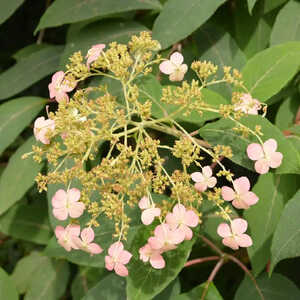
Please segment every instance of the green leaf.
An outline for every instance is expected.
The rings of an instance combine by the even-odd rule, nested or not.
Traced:
[[[297,185],[297,176],[291,175],[276,175],[273,173],[269,173],[259,177],[258,181],[252,190],[259,198],[259,200],[257,204],[244,212],[244,217],[248,222],[251,235],[253,241],[253,245],[247,249],[251,261],[252,269],[255,275],[258,275],[265,267],[270,258],[271,254],[270,249],[272,236],[281,215],[285,203],[293,194]],[[296,177],[295,181],[293,177]]]
[[[300,125],[293,125],[293,126],[289,128],[289,131],[293,133],[295,135],[296,135],[300,136]]]
[[[247,6],[246,1],[238,1],[235,3],[236,7],[233,16],[234,17],[235,33],[234,37],[238,45],[248,58],[251,58],[252,56],[266,48],[268,44],[271,31],[271,27],[267,19],[263,18],[263,1],[259,1],[252,11],[252,17],[249,13]]]
[[[74,300],[82,300],[82,299],[90,289],[91,289],[101,280],[107,275],[107,273],[106,269],[102,268],[94,268],[82,267],[84,268],[80,268],[75,278],[72,282],[71,290],[72,298]]]
[[[264,3],[264,14],[265,14],[284,4],[284,3],[288,1],[289,0],[265,0]]]
[[[14,141],[25,128],[29,125],[32,120],[41,110],[46,103],[46,99],[41,98],[37,97],[21,97],[23,98],[18,98],[5,103],[0,106],[0,137],[1,141],[0,148],[0,154]]]
[[[114,274],[110,274],[103,279],[96,285],[90,290],[87,293],[82,299],[83,300],[96,300],[100,299],[115,300],[125,300],[127,299],[126,294],[126,280],[123,278]]]
[[[165,288],[166,288],[171,281],[174,280],[183,267],[190,253],[195,240],[185,241],[174,250],[167,252],[164,256],[166,263],[166,268],[158,270],[151,267],[149,263],[146,264],[139,259],[139,248],[146,244],[147,239],[150,235],[151,228],[145,229],[144,227],[135,234],[134,243],[130,252],[134,254],[128,266],[129,270],[129,275],[127,278],[127,294],[128,300],[144,300],[151,299]]]
[[[157,0],[113,0],[115,1],[107,0],[87,0],[83,1],[79,0],[56,0],[47,10],[41,19],[34,33],[43,28],[59,26],[64,24],[73,23],[89,19],[96,17],[101,17],[116,13],[138,10],[161,9],[161,3]]]
[[[247,146],[251,143],[258,143],[257,139],[251,135],[248,137],[243,137],[238,133],[232,130],[236,126],[235,122],[228,119],[221,119],[221,120],[206,125],[199,130],[199,134],[212,145],[220,144],[230,146],[232,149],[233,154],[232,161],[242,166],[251,170],[254,170],[254,162],[249,159],[246,152]],[[281,152],[283,155],[283,160],[281,166],[275,170],[277,174],[285,174],[289,173],[298,174],[300,173],[300,156],[298,152],[289,141],[285,137],[280,130],[266,119],[260,116],[249,115],[240,119],[239,122],[251,129],[254,130],[256,125],[261,126],[261,130],[263,134],[263,141],[273,138],[277,141],[278,145],[277,151]]]
[[[61,298],[64,293],[66,289],[70,272],[68,263],[62,260],[54,261],[48,258],[47,260],[43,260],[43,262],[39,267],[34,273],[31,278],[24,300],[35,300],[39,299],[56,300]]]
[[[204,23],[212,16],[219,6],[223,4],[226,0],[189,0],[188,4],[181,0],[168,0],[163,9],[155,21],[153,28],[153,38],[157,40],[161,43],[162,49],[165,49],[169,47],[173,44],[187,37]]]
[[[291,42],[269,48],[257,54],[247,62],[242,71],[244,83],[253,97],[258,99],[261,101],[266,101],[281,90],[293,77],[299,71],[300,61],[300,42]]]
[[[34,137],[31,137],[12,155],[6,168],[2,174],[0,181],[0,215],[2,214],[9,208],[14,204],[21,199],[28,189],[34,184],[34,180],[36,176],[43,166],[43,163],[39,164],[33,161],[32,156],[24,160],[20,157],[24,154],[32,151],[32,146],[35,142]]]
[[[275,120],[275,125],[281,130],[286,130],[293,125],[297,110],[299,106],[299,100],[298,95],[295,95],[295,96],[285,99],[280,106],[277,112]]]
[[[162,292],[153,298],[153,300],[174,300],[175,297],[180,294],[181,287],[179,278],[178,277],[170,283]]]
[[[17,63],[6,71],[0,74],[0,91],[1,89],[0,100],[8,98],[17,94],[25,89],[29,87],[36,82],[57,70],[58,65],[60,56],[63,48],[62,46],[49,46],[42,49],[27,56],[26,59],[18,61]]]
[[[194,288],[190,291],[186,293],[181,294],[175,297],[173,300],[189,300],[200,299],[202,295],[206,285],[206,283],[204,283]],[[220,294],[218,290],[213,283],[214,282],[211,282],[208,287],[207,294],[206,292],[205,300],[223,300],[223,298]]]
[[[125,43],[129,41],[132,35],[138,34],[142,31],[147,31],[147,28],[142,25],[135,22],[131,22],[109,21],[101,21],[89,24],[81,29],[77,34],[73,36],[69,39],[61,58],[60,63],[62,68],[68,63],[68,59],[73,53],[77,51],[81,51],[84,56],[87,52],[94,44],[101,43],[109,44],[111,42],[115,41],[121,43]]]
[[[300,292],[296,285],[291,281],[287,278],[282,275],[274,273],[270,279],[266,273],[257,278],[257,283],[262,293],[265,300],[291,300],[300,299]],[[234,300],[262,300],[255,286],[248,276],[245,276],[235,295]]]
[[[19,299],[17,291],[12,280],[5,271],[1,268],[0,269],[0,299],[14,300],[18,300]]]
[[[16,266],[11,276],[12,279],[15,284],[17,289],[20,294],[24,294],[28,289],[31,283],[32,278],[39,269],[43,268],[43,266],[49,264],[49,258],[43,255],[39,252],[34,251],[29,254],[29,255],[24,257],[18,261]]]
[[[247,0],[249,13],[252,14],[252,11],[257,1],[258,0]]]
[[[26,58],[32,54],[32,53],[40,51],[40,50],[45,48],[49,46],[48,44],[38,44],[34,43],[36,44],[32,44],[20,49],[12,56],[14,59],[18,61],[22,59]]]
[[[229,34],[222,29],[213,24],[205,23],[195,34],[195,38],[198,50],[199,50],[199,60],[204,61],[212,61],[218,68],[217,77],[223,77],[223,66],[230,66],[239,70],[244,66],[246,62],[246,58],[243,52],[240,50],[235,41]],[[232,90],[232,86],[228,84],[220,84],[216,85],[212,85],[210,88],[225,97],[231,100]]]
[[[299,246],[300,240],[300,221],[299,217],[300,209],[300,189],[287,204],[284,209],[278,224],[274,233],[271,250],[271,266],[270,270],[272,271],[278,262],[284,259],[289,258],[300,256],[300,250]]]
[[[290,1],[281,9],[276,18],[276,20],[272,30],[270,41],[271,46],[283,43],[290,41],[300,41],[300,24],[299,20],[300,10],[300,2],[292,0],[294,1]],[[299,22],[294,22],[297,20]]]
[[[10,1],[2,1],[0,4],[0,24],[1,24],[7,20],[18,8],[20,6],[21,6],[24,1],[25,0],[12,0]]]
[[[33,242],[39,244],[47,244],[53,234],[52,228],[50,226],[48,218],[48,214],[47,207],[46,203],[37,203],[28,205],[24,204],[18,204],[9,209],[4,215],[0,216],[0,231],[10,236],[20,239]]]

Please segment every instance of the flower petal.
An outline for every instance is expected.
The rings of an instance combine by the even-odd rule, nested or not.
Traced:
[[[250,189],[250,183],[247,177],[243,176],[233,181],[234,188],[238,194],[242,194],[248,192]]]
[[[155,254],[150,257],[150,263],[153,268],[157,269],[161,269],[165,267],[165,262],[163,256],[159,254]]]
[[[67,226],[66,229],[70,236],[74,235],[75,236],[79,236],[80,232],[80,225],[71,225],[71,224]]]
[[[203,166],[202,172],[205,177],[207,177],[207,178],[212,176],[212,170],[210,166],[205,166],[204,168]]]
[[[89,244],[90,243],[94,240],[94,235],[95,237],[93,229],[89,227],[86,228],[84,228],[81,233],[81,237],[83,241]]]
[[[263,158],[264,156],[264,154],[263,149],[261,145],[256,143],[251,143],[253,144],[248,145],[247,149],[247,153],[248,157],[252,160],[258,160]]]
[[[210,177],[207,181],[207,185],[209,188],[213,188],[216,184],[217,183],[217,179],[214,177]]]
[[[277,147],[277,141],[274,139],[269,139],[263,144],[263,148],[266,154],[269,155],[270,155],[276,151]]]
[[[54,195],[52,198],[51,203],[52,201],[52,206],[55,208],[59,208],[67,206],[66,205],[67,194],[63,189],[59,189]]]
[[[118,259],[118,261],[122,264],[127,264],[130,260],[132,256],[133,255],[129,252],[125,250],[124,250],[119,254]]]
[[[68,211],[66,207],[61,207],[59,208],[53,208],[52,212],[55,218],[62,221],[67,219],[68,217]]]
[[[241,235],[236,236],[235,239],[239,246],[242,247],[248,247],[252,246],[253,243],[251,237],[249,235],[245,234],[241,234]]]
[[[116,242],[114,243],[109,247],[108,252],[110,256],[114,257],[118,256],[121,252],[122,250],[123,252],[124,247],[122,243],[123,242]]]
[[[85,209],[85,205],[81,202],[72,202],[74,203],[70,203],[68,210],[68,212],[71,218],[76,218],[80,217],[83,213],[83,212]]]
[[[276,168],[280,166],[282,162],[283,157],[282,153],[278,152],[275,152],[270,155],[270,163],[269,163],[271,168]]]
[[[61,226],[56,226],[55,230],[55,234],[57,239],[62,239],[65,233],[65,228]]]
[[[233,234],[239,235],[243,233],[247,230],[248,224],[246,220],[239,218],[235,218],[231,223],[231,227]]]
[[[238,243],[236,241],[233,237],[227,237],[223,239],[222,242],[225,246],[232,248],[233,250],[237,250],[239,247]]]
[[[75,202],[79,200],[80,198],[80,190],[76,188],[71,188],[73,189],[68,190],[67,194],[69,202]]]
[[[178,66],[182,64],[184,59],[184,58],[181,53],[177,52],[174,52],[170,57],[170,61],[176,65]]]
[[[172,74],[175,70],[175,68],[176,68],[174,64],[168,60],[167,60],[163,62],[159,65],[159,67],[160,71],[165,74],[168,75]]]
[[[255,169],[257,173],[262,174],[266,174],[269,170],[269,162],[265,159],[261,159],[257,161],[256,162],[254,166]]]
[[[191,177],[194,182],[203,182],[204,180],[204,178],[201,172],[195,172],[191,174]]]
[[[235,197],[235,193],[233,189],[227,186],[223,186],[221,190],[221,192],[222,196],[225,201],[232,201]]]
[[[217,229],[217,231],[218,235],[224,238],[228,237],[232,235],[232,233],[229,225],[225,223],[220,223]]]
[[[150,202],[148,197],[147,196],[143,196],[145,197],[142,197],[138,204],[140,209],[148,209],[150,206]]]
[[[180,69],[176,69],[174,72],[169,75],[169,80],[172,81],[182,81],[184,77],[185,73],[180,71]]]
[[[196,182],[194,186],[197,191],[202,192],[206,191],[207,187],[207,183],[205,182]]]
[[[185,214],[185,219],[184,217],[185,223],[186,225],[190,227],[196,227],[199,223],[199,218],[197,214],[193,211],[192,210],[188,210]]]
[[[105,266],[107,270],[112,271],[114,268],[114,263],[115,265],[113,258],[110,256],[105,256]]]
[[[101,254],[99,253],[103,252],[103,250],[98,244],[94,243],[90,243],[88,246],[88,249],[91,254]]]
[[[248,205],[250,206],[253,205],[257,203],[259,199],[255,193],[251,192],[249,192],[245,193],[245,194],[241,196],[243,202],[244,202]]]
[[[124,265],[120,263],[116,263],[114,267],[114,269],[116,273],[117,275],[118,273],[118,275],[123,277],[128,276],[128,270]]]

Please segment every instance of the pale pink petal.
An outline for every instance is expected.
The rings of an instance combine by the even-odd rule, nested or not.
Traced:
[[[49,94],[50,98],[54,98],[56,94],[55,84],[53,83],[52,83],[48,84],[48,86]]]
[[[262,174],[266,174],[269,170],[269,162],[265,159],[261,159],[257,161],[256,162],[254,166],[255,169],[257,173]]]
[[[184,77],[185,73],[184,73],[179,70],[175,70],[172,74],[169,75],[169,80],[172,81],[182,81]]]
[[[100,254],[103,250],[98,244],[94,243],[91,243],[88,245],[88,249],[91,254]]]
[[[128,270],[124,265],[120,263],[116,263],[114,267],[114,269],[116,273],[117,275],[118,273],[118,275],[123,277],[128,276]]]
[[[271,168],[276,168],[280,166],[282,162],[283,157],[282,153],[278,152],[275,152],[270,155],[270,163],[269,163]]]
[[[192,210],[188,210],[185,214],[185,219],[184,217],[185,223],[186,225],[190,227],[196,227],[199,223],[199,218],[197,214],[193,211]]]
[[[194,186],[196,190],[200,192],[204,192],[207,188],[207,182],[196,182]]]
[[[224,238],[229,237],[233,234],[232,233],[229,225],[225,223],[220,223],[217,229],[217,231],[218,235]]]
[[[150,201],[148,197],[147,196],[143,196],[145,197],[142,197],[138,204],[140,209],[148,209],[150,206]]]
[[[62,239],[64,235],[65,231],[64,227],[60,226],[56,226],[55,230],[55,234],[57,239]]]
[[[189,67],[185,64],[182,64],[179,68],[180,73],[185,74],[187,72],[188,68]]]
[[[204,168],[203,166],[202,172],[205,177],[211,177],[212,175],[212,170],[210,166],[205,166]]]
[[[257,203],[259,199],[255,193],[251,192],[249,192],[245,193],[245,194],[241,196],[242,200],[243,201],[249,205],[249,206],[253,205]]]
[[[169,75],[173,73],[174,72],[176,67],[173,63],[168,60],[167,60],[163,62],[159,65],[159,67],[160,71],[165,74]]]
[[[182,242],[185,238],[185,230],[177,229],[173,231],[169,231],[168,237],[168,241],[169,240],[171,244],[176,245]],[[183,225],[181,225],[185,227],[187,226]]]
[[[222,196],[225,201],[232,201],[235,197],[235,193],[233,189],[227,186],[223,186],[221,190],[221,192]]]
[[[248,247],[252,246],[253,243],[251,237],[249,235],[245,234],[240,234],[242,235],[235,236],[235,239],[237,243],[240,247]]]
[[[52,198],[51,203],[52,201],[52,206],[55,208],[59,208],[67,206],[66,205],[67,194],[63,189],[59,189],[54,195]]]
[[[236,241],[233,237],[227,237],[223,239],[222,242],[224,245],[229,247],[233,249],[233,250],[237,250],[239,247],[238,243]]]
[[[232,202],[232,204],[235,208],[240,209],[248,209],[250,207],[245,201],[244,202],[242,198],[235,198]]]
[[[76,188],[74,188],[70,189],[67,193],[67,194],[69,202],[75,202],[79,200],[80,198],[80,190]]]
[[[231,223],[231,227],[233,234],[239,235],[243,233],[247,230],[248,224],[246,220],[239,218],[235,218]]]
[[[193,231],[187,226],[182,224],[179,229],[183,232],[184,236],[184,240],[191,240],[193,236]]]
[[[89,244],[90,243],[94,240],[94,235],[95,237],[93,229],[89,227],[82,229],[81,235],[80,235],[82,239],[84,242]]]
[[[160,249],[162,248],[164,244],[163,240],[159,239],[156,237],[151,237],[148,239],[148,243],[152,249]]]
[[[63,102],[63,101],[67,102],[69,101],[69,97],[67,93],[60,91],[62,92],[57,92],[55,96],[56,101],[59,102]]]
[[[253,144],[248,145],[247,149],[247,153],[248,157],[252,160],[258,160],[263,158],[264,156],[264,154],[263,149],[261,145],[256,143],[251,143]]]
[[[52,82],[56,84],[56,85],[59,84],[63,81],[65,74],[63,71],[59,71],[57,72],[54,74],[53,74],[52,78]]]
[[[70,235],[79,236],[80,232],[80,225],[68,225],[66,228],[66,229],[69,233]]]
[[[71,243],[69,243],[63,239],[58,239],[57,243],[58,241],[58,245],[59,243],[66,251],[70,252],[72,248],[73,247],[69,244]]]
[[[69,238],[69,243],[73,249],[80,249],[82,246],[82,241],[78,236],[74,235],[70,235]]]
[[[172,213],[168,213],[166,217],[166,222],[170,227],[172,229],[176,229],[176,228],[178,225],[178,221],[174,214]]]
[[[243,176],[233,181],[234,189],[235,189],[237,193],[242,194],[248,192],[250,189],[250,183],[247,177]]]
[[[170,61],[176,65],[178,66],[182,64],[184,59],[181,53],[177,52],[174,52],[170,57]]]
[[[140,257],[140,258],[143,262],[147,262],[149,259],[150,254],[151,256],[152,249],[150,245],[148,244],[145,245],[139,249]]]
[[[204,180],[204,178],[201,172],[195,172],[191,174],[191,177],[194,182],[203,182]]]
[[[161,269],[165,267],[165,262],[163,257],[159,254],[155,254],[150,257],[150,263],[153,268],[157,269]]]
[[[269,155],[275,152],[277,148],[277,144],[276,140],[272,139],[268,139],[263,145],[263,148],[266,154]]]
[[[186,211],[186,208],[181,204],[176,204],[173,208],[173,214],[179,219],[183,219],[185,215]]]
[[[118,258],[118,262],[122,264],[127,264],[130,260],[132,256],[133,255],[129,252],[125,250],[124,250],[119,254]]]
[[[72,203],[71,203],[68,209],[68,212],[71,218],[76,218],[80,217],[83,213],[85,209],[85,205],[81,202],[74,202]]]
[[[52,211],[55,218],[62,221],[67,219],[68,217],[68,211],[66,207],[62,207],[58,208],[53,208],[53,210]]]
[[[114,268],[115,263],[114,262],[113,258],[110,256],[105,256],[105,266],[107,270],[112,271]]]
[[[214,177],[210,177],[207,181],[207,185],[209,188],[213,188],[216,184],[217,183],[217,179]]]
[[[123,244],[121,243],[123,242],[116,242],[114,243],[109,247],[108,252],[110,256],[115,257],[119,255],[124,248]]]
[[[146,225],[148,225],[152,223],[155,217],[155,215],[153,213],[153,208],[149,208],[149,209],[144,210],[141,215],[141,219],[143,224]]]

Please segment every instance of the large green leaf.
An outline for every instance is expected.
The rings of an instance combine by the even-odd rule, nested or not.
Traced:
[[[163,291],[153,298],[153,300],[174,300],[175,297],[180,294],[180,291],[181,289],[179,277],[178,277],[170,283]]]
[[[181,294],[175,297],[173,300],[189,300],[200,299],[202,294],[203,294],[206,284],[207,283],[204,283],[194,288],[190,291],[186,293]],[[215,285],[211,282],[208,287],[207,292],[205,298],[205,300],[223,300],[223,298],[220,294],[218,290]]]
[[[114,274],[110,274],[103,279],[99,281],[100,282],[96,285],[90,290],[87,293],[82,299],[83,300],[96,300],[100,299],[107,300],[124,300],[128,299],[126,296],[126,280],[123,278]]]
[[[300,41],[300,24],[299,20],[300,10],[300,2],[293,0],[290,1],[282,8],[277,16],[275,23],[272,30],[270,41],[270,45],[274,45],[279,44],[290,41]],[[294,22],[297,20],[299,22]]]
[[[8,210],[4,215],[0,216],[0,231],[10,236],[20,239],[34,242],[38,244],[47,244],[53,234],[53,231],[49,224],[47,207],[46,203],[43,202],[41,203],[32,204],[28,205],[22,204],[18,204]]]
[[[142,31],[148,30],[147,28],[140,24],[133,22],[107,21],[100,21],[88,25],[82,28],[77,34],[73,36],[69,39],[61,58],[60,64],[62,68],[68,63],[68,59],[73,53],[77,51],[81,51],[85,55],[89,48],[95,44],[102,43],[107,44],[111,42],[116,41],[120,43],[126,43],[130,39],[132,35],[138,34]]]
[[[233,156],[231,160],[238,164],[251,170],[253,170],[254,162],[247,157],[246,150],[248,145],[253,142],[257,143],[258,141],[254,136],[243,137],[231,129],[237,125],[234,122],[228,119],[221,119],[221,120],[206,125],[199,130],[200,135],[206,140],[213,145],[221,144],[230,146],[233,152]],[[277,174],[285,174],[289,173],[300,174],[300,157],[299,153],[285,137],[280,130],[266,119],[259,116],[249,115],[240,119],[239,122],[251,129],[254,130],[256,125],[260,125],[262,133],[263,133],[262,140],[265,141],[271,138],[275,139],[279,145],[277,150],[283,154],[283,160],[281,166],[275,170]]]
[[[258,203],[244,212],[244,217],[248,222],[251,235],[254,244],[248,248],[248,252],[251,261],[252,269],[255,275],[259,274],[265,267],[271,256],[270,248],[272,236],[281,215],[284,205],[296,191],[298,177],[294,175],[276,175],[273,172],[259,177],[258,181],[252,190],[259,198]]]
[[[16,60],[18,61],[26,58],[35,52],[37,52],[49,46],[49,44],[39,44],[35,43],[24,47],[24,48],[19,49],[18,51],[14,53],[12,57]]]
[[[30,286],[32,278],[37,271],[45,266],[43,265],[48,265],[50,260],[49,259],[49,258],[43,255],[39,252],[34,251],[29,254],[18,261],[16,266],[13,272],[11,277],[15,284],[17,289],[20,294],[24,294],[28,289]]]
[[[242,72],[245,85],[253,96],[261,101],[266,101],[281,90],[293,77],[298,72],[300,64],[300,42],[291,42],[269,48],[257,54],[249,60],[243,69]]]
[[[297,94],[284,100],[282,104],[280,106],[277,112],[275,120],[275,125],[281,130],[286,130],[293,125],[299,104],[299,97]]]
[[[169,0],[164,6],[162,11],[155,21],[153,28],[153,38],[159,40],[163,49],[167,48],[173,44],[185,38],[193,32],[204,23],[212,16],[219,6],[223,4],[226,0],[189,0],[188,5],[185,1],[179,0]]]
[[[1,141],[0,148],[0,155],[4,149],[12,143],[18,136],[29,124],[35,116],[39,113],[46,102],[46,100],[42,98],[36,97],[25,97],[21,98],[18,98],[5,103],[0,106],[0,137]]]
[[[72,282],[71,291],[72,296],[72,300],[82,300],[82,299],[90,289],[91,289],[101,280],[107,275],[107,270],[103,268],[97,268],[81,267],[78,272],[76,276]]]
[[[223,66],[230,66],[239,70],[244,66],[246,62],[246,58],[243,52],[240,50],[235,41],[230,35],[222,29],[213,24],[207,23],[200,27],[195,34],[195,38],[197,46],[199,50],[199,60],[203,61],[204,60],[213,62],[218,68],[217,76],[220,78],[223,76]],[[232,90],[232,86],[228,84],[219,84],[217,85],[212,85],[210,88],[219,93],[226,98],[231,99]]]
[[[293,300],[300,299],[300,292],[296,285],[291,281],[287,278],[282,275],[274,273],[270,279],[266,273],[257,278],[257,283],[262,293],[265,300]],[[248,276],[245,276],[235,295],[234,300],[262,300],[253,282],[249,278]]]
[[[43,168],[43,163],[39,164],[33,161],[32,156],[24,160],[20,157],[24,154],[32,151],[32,146],[35,142],[34,137],[31,137],[12,155],[9,161],[8,165],[2,174],[0,180],[0,215],[2,214],[9,208],[14,204],[21,199],[28,189],[34,184],[34,180],[39,171]]]
[[[164,254],[164,258],[166,262],[166,268],[158,270],[151,267],[149,263],[146,264],[139,259],[139,248],[145,245],[150,234],[151,229],[143,227],[136,234],[134,238],[134,243],[130,252],[134,254],[128,266],[129,270],[129,275],[127,278],[127,300],[144,300],[151,299],[165,288],[166,288],[171,281],[174,280],[183,267],[190,253],[195,240],[189,241],[185,241],[175,249]]]
[[[101,17],[109,15],[114,13],[118,13],[128,11],[147,9],[161,9],[161,3],[157,0],[113,0],[115,1],[107,0],[56,0],[47,10],[41,19],[36,30],[37,31],[43,28],[59,26],[63,24],[72,23],[97,17]]]
[[[15,286],[13,282],[6,272],[1,268],[0,269],[0,299],[14,300],[18,300],[19,299],[17,291]]]
[[[264,12],[265,14],[277,8],[282,5],[289,0],[265,0],[263,4],[264,6]]]
[[[284,259],[294,257],[300,256],[300,250],[299,246],[300,242],[300,221],[299,217],[300,209],[300,189],[294,196],[287,204],[284,209],[278,224],[274,233],[271,250],[272,257],[271,260],[271,272],[278,262]]]
[[[64,293],[66,289],[70,272],[68,262],[61,260],[51,260],[49,257],[47,260],[43,260],[43,262],[35,271],[32,275],[24,300],[35,300],[39,299],[56,300],[61,298]]]
[[[60,56],[63,48],[62,46],[49,46],[39,50],[41,51],[34,52],[25,59],[19,61],[13,66],[6,71],[0,74],[0,100],[8,98],[17,94],[30,86],[41,79],[57,70],[58,65]]]
[[[14,12],[24,1],[25,0],[12,0],[10,1],[1,1],[0,6],[0,24],[1,24],[11,16]]]
[[[251,14],[254,7],[257,1],[258,0],[247,0],[249,13]]]

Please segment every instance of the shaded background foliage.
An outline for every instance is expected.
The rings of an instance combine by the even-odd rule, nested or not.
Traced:
[[[244,160],[245,144],[237,138],[226,135],[229,124],[224,120],[211,121],[206,124],[196,116],[183,121],[192,130],[200,128],[200,135],[211,143],[234,144],[235,161],[224,161],[237,176],[246,175],[251,179],[253,190],[261,199],[257,205],[244,213],[244,217],[248,222],[254,245],[247,250],[238,251],[233,254],[252,271],[265,299],[300,299],[299,259],[300,253],[300,197],[299,186],[300,162],[299,97],[300,37],[300,1],[296,0],[124,0],[57,0],[53,1],[11,0],[0,3],[0,118],[0,151],[1,155],[0,202],[0,299],[15,300],[21,295],[26,299],[126,299],[126,284],[128,299],[199,299],[215,262],[208,262],[183,269],[187,257],[194,258],[214,255],[213,251],[199,240],[184,246],[179,253],[168,257],[169,274],[151,272],[152,289],[131,283],[142,281],[149,269],[140,273],[134,271],[135,261],[131,277],[127,281],[107,272],[103,267],[102,258],[68,254],[58,246],[53,236],[53,224],[48,215],[47,195],[38,193],[34,184],[35,174],[48,166],[34,164],[30,159],[25,161],[20,158],[23,153],[29,152],[34,141],[32,134],[33,119],[39,114],[43,114],[46,103],[55,111],[55,103],[49,102],[47,86],[53,73],[66,65],[68,56],[81,49],[83,55],[94,43],[127,42],[130,36],[144,30],[150,30],[162,46],[162,55],[166,57],[176,49],[182,50],[186,62],[190,63],[196,59],[213,61],[220,67],[230,65],[243,71],[245,81],[253,96],[269,104],[267,120],[250,119],[244,121],[249,125],[259,121],[267,137],[275,137],[279,143],[279,150],[285,155],[285,164],[276,172],[259,177],[251,171],[251,166]],[[260,299],[254,285],[238,266],[228,262],[221,269],[209,287],[206,299]],[[214,217],[207,206],[201,232],[223,249],[215,232],[220,219]],[[218,86],[212,99],[229,102],[232,91],[225,86]],[[162,87],[151,78],[142,85],[154,97],[158,97]],[[176,160],[169,159],[165,168],[176,169]],[[164,85],[169,83],[167,78],[162,78],[159,84]],[[189,80],[195,76],[189,71],[185,78]],[[133,238],[138,240],[140,234],[137,227],[133,231],[138,233]],[[99,153],[105,153],[105,143]],[[171,137],[161,136],[163,138],[171,141]],[[118,85],[113,90],[118,94]],[[222,134],[215,134],[217,128]],[[110,242],[108,234],[106,243]]]

